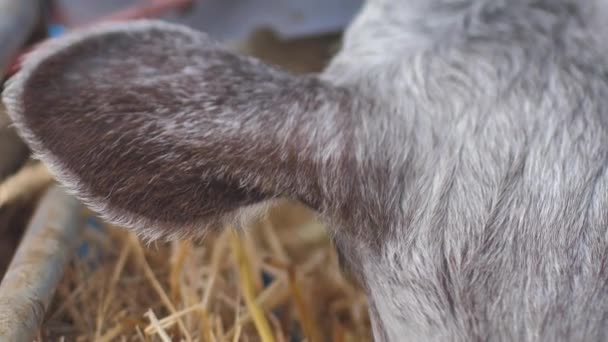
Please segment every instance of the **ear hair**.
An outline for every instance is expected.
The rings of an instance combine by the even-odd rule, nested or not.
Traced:
[[[10,80],[2,97],[9,114],[22,137],[68,189],[111,222],[132,228],[149,238],[197,236],[226,224],[242,224],[274,200],[284,197],[300,200],[318,209],[325,205],[328,180],[323,177],[343,156],[349,117],[341,114],[348,108],[351,96],[347,90],[334,87],[314,77],[295,77],[252,58],[240,56],[222,48],[203,34],[181,26],[143,19],[137,22],[103,25],[51,41],[27,57],[22,70]]]

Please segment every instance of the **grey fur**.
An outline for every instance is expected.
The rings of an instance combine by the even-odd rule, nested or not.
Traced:
[[[69,188],[111,221],[124,224],[152,238],[195,235],[244,216],[239,215],[283,197],[297,199],[316,209],[329,224],[340,254],[366,287],[369,296],[375,337],[377,341],[604,341],[608,339],[608,70],[606,38],[607,6],[604,1],[528,0],[369,0],[346,34],[343,48],[320,78],[294,76],[224,50],[203,35],[177,26],[146,21],[100,28],[65,37],[33,55],[3,94],[7,109],[23,137]]]

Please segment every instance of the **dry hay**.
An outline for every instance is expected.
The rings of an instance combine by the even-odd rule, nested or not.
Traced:
[[[312,214],[295,204],[285,204],[240,235],[229,229],[200,243],[188,241],[142,246],[138,239],[125,230],[106,226],[90,215],[79,256],[72,261],[58,289],[41,334],[41,340],[52,341],[198,341],[320,341],[370,341],[370,334],[365,296],[341,273],[324,227],[314,221]]]

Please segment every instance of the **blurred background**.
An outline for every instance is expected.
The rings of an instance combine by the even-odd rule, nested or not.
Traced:
[[[185,6],[185,10],[175,13],[167,13],[163,16],[168,20],[176,21],[206,32],[218,39],[223,40],[245,39],[253,30],[265,27],[274,29],[280,36],[287,39],[338,32],[348,23],[361,5],[362,0],[308,0],[304,1],[292,0],[199,0],[194,2],[192,6]],[[88,0],[56,0],[57,4],[63,11],[66,20],[75,25],[83,24],[92,21],[101,16],[141,3],[142,0],[106,0],[102,1]],[[156,0],[151,3],[164,2]],[[177,0],[177,4],[185,2]]]

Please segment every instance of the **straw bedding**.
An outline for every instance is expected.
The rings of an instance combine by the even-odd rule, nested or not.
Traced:
[[[369,327],[365,297],[339,270],[335,254],[329,243],[324,227],[313,220],[311,213],[293,204],[287,204],[271,212],[269,217],[239,234],[229,230],[200,242],[187,241],[144,246],[133,236],[124,230],[106,226],[90,216],[84,238],[85,243],[69,267],[56,295],[42,333],[45,340],[56,341],[63,337],[68,341],[174,341],[178,340],[209,341],[259,341],[266,333],[274,341],[322,340],[341,341],[369,341]],[[247,303],[253,297],[254,304]]]

